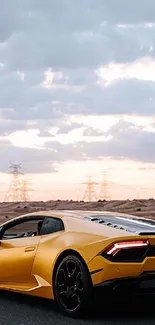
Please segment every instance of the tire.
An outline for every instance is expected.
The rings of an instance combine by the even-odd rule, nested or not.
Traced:
[[[54,293],[55,299],[62,312],[71,317],[75,318],[83,316],[88,312],[88,309],[92,301],[92,284],[89,272],[82,258],[78,257],[74,255],[68,255],[61,260],[56,270],[54,280]]]

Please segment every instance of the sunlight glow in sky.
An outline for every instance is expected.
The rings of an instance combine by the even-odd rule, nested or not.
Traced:
[[[155,192],[155,55],[154,39],[155,31],[155,1],[148,2],[141,0],[124,2],[119,0],[115,1],[92,1],[48,1],[44,3],[40,0],[13,2],[5,1],[0,14],[1,27],[0,32],[0,151],[1,155],[0,166],[0,199],[3,200],[7,187],[11,180],[9,173],[9,162],[22,163],[23,171],[32,181],[32,199],[58,199],[82,199],[84,191],[84,184],[88,175],[92,175],[94,180],[100,183],[102,179],[102,173],[106,170],[112,199],[142,197],[153,197]]]
[[[100,68],[97,72],[97,74],[99,77],[102,84],[102,80],[104,81],[106,85],[110,85],[110,84],[119,80],[120,79],[136,79],[155,82],[155,60],[150,57],[145,57],[147,58],[138,59],[135,61],[131,63],[123,64],[114,63],[112,62],[105,66]]]

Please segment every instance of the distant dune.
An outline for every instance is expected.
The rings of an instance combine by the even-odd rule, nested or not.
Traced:
[[[155,218],[155,199],[144,200],[146,199],[134,200],[122,200],[100,201],[96,202],[70,201],[60,201],[62,200],[54,201],[46,201],[48,202],[41,201],[37,202],[5,203],[0,203],[0,223],[4,222],[14,217],[31,212],[47,210],[75,210],[73,209],[80,210],[87,210],[112,211],[125,213],[132,214],[149,218]]]

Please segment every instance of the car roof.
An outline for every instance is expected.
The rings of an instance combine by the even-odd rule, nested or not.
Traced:
[[[131,217],[131,215],[129,215],[121,213],[106,211],[78,210],[43,210],[41,211],[36,211],[24,214],[22,214],[16,217],[12,218],[1,224],[1,226],[6,225],[11,221],[16,220],[18,220],[25,217],[27,218],[32,217],[36,217],[38,216],[58,218],[68,221],[74,218],[77,219],[83,219],[86,217],[95,216],[99,215],[98,216],[116,217],[124,216],[125,217]]]
[[[129,217],[135,217],[135,216],[124,213],[121,213],[109,211],[105,211],[83,210],[42,210],[44,211],[40,211],[29,213],[22,215],[21,216],[21,217],[26,216],[46,216],[50,217],[61,218],[61,219],[67,217],[78,218],[82,218],[92,216],[107,216],[116,217],[120,216]]]

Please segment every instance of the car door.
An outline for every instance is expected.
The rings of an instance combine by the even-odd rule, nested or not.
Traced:
[[[7,225],[6,229],[2,230],[3,235],[0,241],[0,282],[11,283],[15,283],[13,282],[19,283],[23,282],[23,283],[31,281],[31,272],[35,256],[37,251],[41,236],[36,233],[34,236],[30,235],[26,237],[22,237],[22,234],[35,229],[27,226],[29,221],[32,224],[35,219],[36,225],[41,219],[33,218],[31,216],[31,220],[23,218],[18,221],[15,225],[11,223]],[[11,232],[16,230],[16,234],[13,234],[13,239]],[[20,232],[18,229],[19,226]]]

